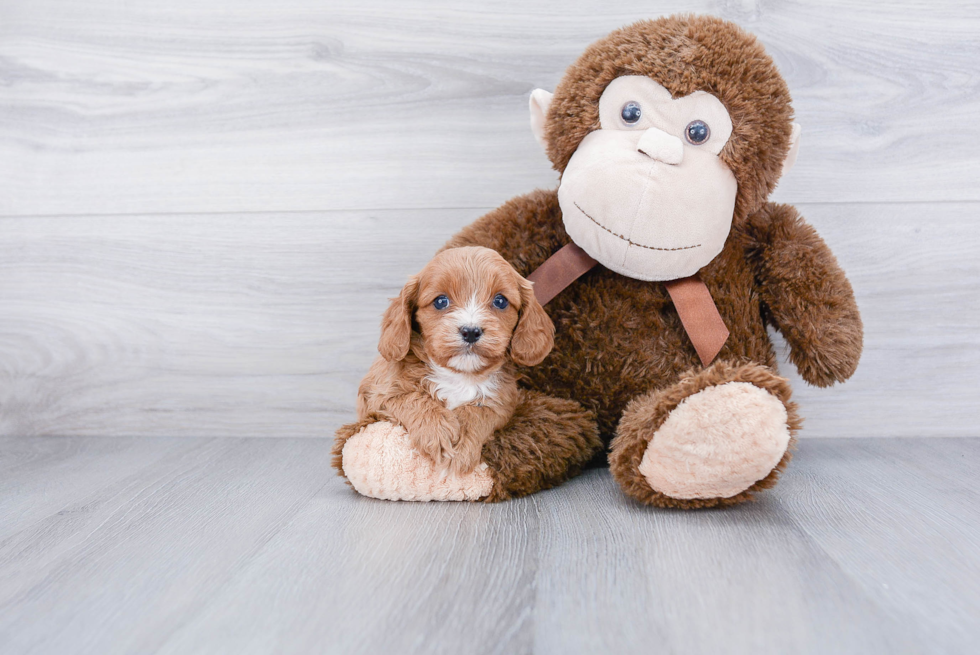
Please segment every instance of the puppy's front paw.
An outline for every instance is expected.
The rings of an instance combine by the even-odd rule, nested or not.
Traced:
[[[429,457],[438,469],[443,470],[447,469],[457,454],[455,445],[459,442],[460,432],[460,425],[458,419],[450,412],[446,411],[428,417],[417,425],[410,428],[409,434],[415,448],[420,452]]]
[[[342,450],[342,465],[344,474],[356,491],[363,495],[379,499],[413,501],[475,501],[489,496],[494,485],[492,474],[486,464],[481,463],[464,475],[446,475],[444,471],[438,471],[432,461],[412,447],[412,439],[400,425],[383,421],[368,425],[346,440]]]
[[[482,443],[468,441],[461,439],[449,463],[449,472],[453,475],[459,476],[468,474],[474,470],[481,462],[482,450]]]

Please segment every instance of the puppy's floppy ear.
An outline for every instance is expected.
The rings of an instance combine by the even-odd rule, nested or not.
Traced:
[[[411,342],[412,320],[417,303],[417,296],[419,288],[419,281],[418,276],[413,276],[407,282],[397,297],[393,299],[383,316],[380,339],[378,349],[383,358],[391,362],[403,360],[408,354]]]
[[[518,323],[515,329],[511,342],[511,357],[516,364],[530,366],[540,364],[553,348],[555,328],[551,320],[541,305],[535,297],[532,284],[524,278],[520,278],[521,309]]]

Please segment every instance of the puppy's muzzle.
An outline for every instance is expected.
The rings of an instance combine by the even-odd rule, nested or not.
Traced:
[[[469,344],[472,344],[478,341],[481,337],[483,332],[481,328],[477,326],[464,326],[459,328],[460,334],[465,342]]]

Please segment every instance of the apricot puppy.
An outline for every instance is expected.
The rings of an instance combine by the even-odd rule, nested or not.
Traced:
[[[484,247],[463,247],[442,251],[420,273],[410,278],[384,314],[379,345],[380,357],[375,361],[358,389],[358,419],[374,416],[402,424],[416,449],[455,475],[469,473],[480,463],[482,449],[495,430],[505,426],[518,404],[515,364],[528,366],[540,363],[554,347],[554,325],[534,296],[532,285],[495,251]]]

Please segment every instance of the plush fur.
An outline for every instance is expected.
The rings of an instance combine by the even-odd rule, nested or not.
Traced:
[[[756,492],[773,486],[789,460],[800,422],[787,380],[778,376],[775,353],[766,329],[771,326],[785,335],[794,362],[806,382],[823,387],[846,379],[855,371],[862,349],[863,328],[851,286],[828,247],[792,207],[766,201],[779,179],[792,140],[792,110],[788,89],[760,43],[736,25],[711,17],[678,16],[633,24],[593,44],[565,74],[547,111],[543,141],[555,169],[561,173],[585,136],[598,127],[599,98],[610,81],[622,75],[648,75],[678,98],[702,89],[720,99],[732,119],[733,133],[719,155],[739,182],[732,227],[721,253],[699,272],[731,334],[714,363],[704,369],[662,283],[640,281],[597,266],[555,297],[545,309],[556,327],[554,348],[539,366],[518,368],[521,387],[513,417],[483,446],[482,457],[494,482],[486,501],[497,501],[532,493],[559,483],[578,473],[603,443],[611,446],[608,459],[612,475],[627,495],[643,503],[665,507],[692,508],[730,505],[751,499]],[[556,191],[536,191],[512,200],[463,229],[445,247],[483,246],[497,251],[525,277],[571,240],[564,229]],[[655,489],[650,480],[681,479],[683,471],[668,470],[671,458],[683,466],[694,460],[672,455],[652,467],[643,465],[644,456],[669,417],[689,397],[733,383],[752,385],[769,396],[752,393],[756,408],[727,397],[727,392],[706,394],[733,411],[760,411],[758,430],[776,436],[765,443],[752,439],[750,417],[721,418],[698,427],[701,417],[675,415],[674,442],[686,441],[690,453],[714,452],[725,467],[741,460],[755,473],[741,485],[720,485],[694,466],[676,498]],[[359,426],[343,427],[334,450],[338,468],[345,466],[339,450]],[[779,460],[760,480],[759,461]],[[741,438],[727,441],[721,426],[729,425]],[[711,443],[695,443],[699,429]],[[364,415],[360,427],[378,419]],[[784,412],[773,407],[770,397],[782,404]],[[756,454],[738,451],[759,446]]]
[[[791,206],[769,204],[733,231],[722,253],[700,272],[731,334],[718,359],[757,362],[777,370],[775,352],[765,327],[770,324],[785,333],[795,363],[806,381],[823,387],[848,378],[855,370],[861,351],[862,326],[850,284],[829,249]],[[598,267],[578,280],[544,307],[556,325],[555,348],[541,365],[522,371],[526,386],[558,396],[578,400],[596,415],[601,433],[610,440],[624,408],[634,397],[677,380],[681,373],[701,365],[663,284],[638,281]],[[523,276],[528,274],[569,241],[563,228],[555,191],[539,191],[514,199],[467,227],[449,242],[449,246],[479,243],[495,249],[509,259]]]
[[[495,502],[523,496],[558,485],[579,473],[602,447],[593,416],[578,403],[520,389],[518,406],[507,426],[496,433],[483,449],[483,461],[487,464],[494,479],[493,489],[486,501]]]
[[[682,399],[709,385],[742,380],[766,390],[785,403],[791,435],[800,425],[786,381],[776,375],[776,357],[766,326],[782,331],[791,347],[791,359],[807,382],[823,387],[846,379],[854,372],[862,349],[862,325],[851,286],[828,247],[792,207],[765,202],[777,182],[790,141],[792,112],[787,87],[756,39],[733,24],[709,17],[673,17],[631,25],[592,45],[566,73],[548,110],[546,147],[556,169],[561,172],[583,137],[597,125],[598,99],[608,82],[624,74],[647,74],[678,97],[699,89],[715,94],[730,112],[735,131],[720,155],[740,182],[733,226],[723,251],[699,272],[732,334],[712,367],[704,370],[663,285],[640,281],[597,267],[567,288],[545,307],[556,327],[555,348],[540,366],[521,370],[524,386],[551,397],[577,401],[592,415],[606,444],[620,431],[610,455],[610,470],[628,495],[648,504],[687,508],[734,504],[751,498],[755,492],[772,486],[789,460],[789,449],[771,473],[744,491],[728,498],[675,499],[654,491],[637,468],[659,422],[631,420],[630,415],[665,417]],[[537,191],[514,199],[462,230],[446,247],[478,244],[497,250],[525,277],[568,242],[555,191]],[[517,435],[496,434],[485,449],[484,459],[500,478],[514,475],[486,457],[491,449],[521,450]],[[577,469],[570,460],[566,475]]]

